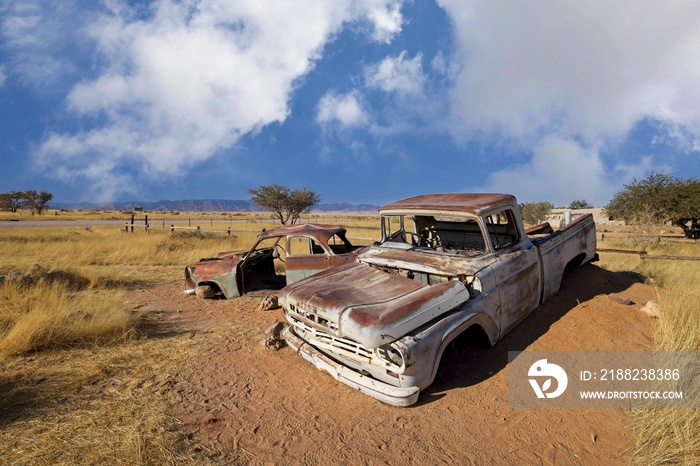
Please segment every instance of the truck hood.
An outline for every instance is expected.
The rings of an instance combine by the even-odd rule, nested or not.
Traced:
[[[466,286],[458,281],[448,281],[430,286],[393,273],[387,272],[362,262],[354,262],[333,268],[309,278],[287,286],[280,294],[280,302],[290,318],[298,320],[312,327],[339,337],[354,340],[369,349],[394,341],[416,328],[470,299]]]

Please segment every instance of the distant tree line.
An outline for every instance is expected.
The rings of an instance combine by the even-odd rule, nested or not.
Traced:
[[[50,207],[49,203],[53,198],[52,194],[44,191],[38,192],[35,190],[27,191],[13,191],[6,193],[0,193],[0,210],[6,210],[14,213],[21,209],[28,209],[40,216],[44,211]]]

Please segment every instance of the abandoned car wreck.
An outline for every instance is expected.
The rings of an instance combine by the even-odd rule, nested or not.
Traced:
[[[352,245],[346,238],[346,229],[338,226],[317,224],[300,224],[302,225],[282,226],[263,231],[258,235],[256,243],[248,250],[242,250],[222,252],[213,258],[202,259],[198,262],[185,267],[185,293],[205,298],[234,298],[246,294],[259,292],[265,294],[278,291],[288,284],[351,260],[364,247]]]
[[[380,210],[382,240],[345,263],[289,285],[280,292],[279,300],[289,325],[283,335],[289,346],[318,368],[344,383],[385,403],[400,406],[415,404],[420,392],[433,383],[444,349],[452,341],[469,328],[480,328],[493,345],[541,303],[558,292],[565,269],[594,260],[596,244],[595,225],[591,215],[582,216],[554,233],[548,226],[526,233],[515,197],[505,194],[446,194],[417,196],[383,206]]]

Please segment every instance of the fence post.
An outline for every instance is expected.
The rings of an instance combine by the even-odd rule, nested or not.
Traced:
[[[131,227],[131,233],[135,232],[134,231],[134,225],[133,227],[134,223],[135,216],[133,213],[131,216],[131,223],[130,221]]]
[[[231,234],[231,227],[229,226],[227,230],[227,235],[230,236]]]
[[[175,226],[174,228],[174,224],[171,224],[171,228],[169,229],[171,229],[171,233],[174,232]]]

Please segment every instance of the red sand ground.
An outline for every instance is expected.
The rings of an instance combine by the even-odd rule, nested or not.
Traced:
[[[192,368],[185,368],[171,376],[173,395],[172,415],[182,423],[182,429],[202,448],[202,452],[224,463],[264,464],[627,464],[627,450],[633,438],[628,411],[621,409],[513,409],[508,407],[507,378],[508,350],[644,350],[651,344],[650,318],[638,310],[654,297],[654,291],[630,273],[611,273],[591,264],[567,274],[559,294],[537,309],[494,347],[471,346],[460,341],[446,351],[435,383],[421,394],[417,405],[405,409],[385,405],[338,382],[318,370],[287,347],[277,351],[265,348],[260,342],[267,327],[283,318],[281,310],[258,311],[259,299],[245,298],[227,301],[206,301],[182,294],[182,283],[175,283],[139,293],[138,299],[153,309],[163,310],[182,328],[192,332],[192,338],[206,339],[212,349]],[[244,336],[210,331],[223,322],[254,329]],[[628,306],[611,301],[607,294],[620,293],[636,303]]]

